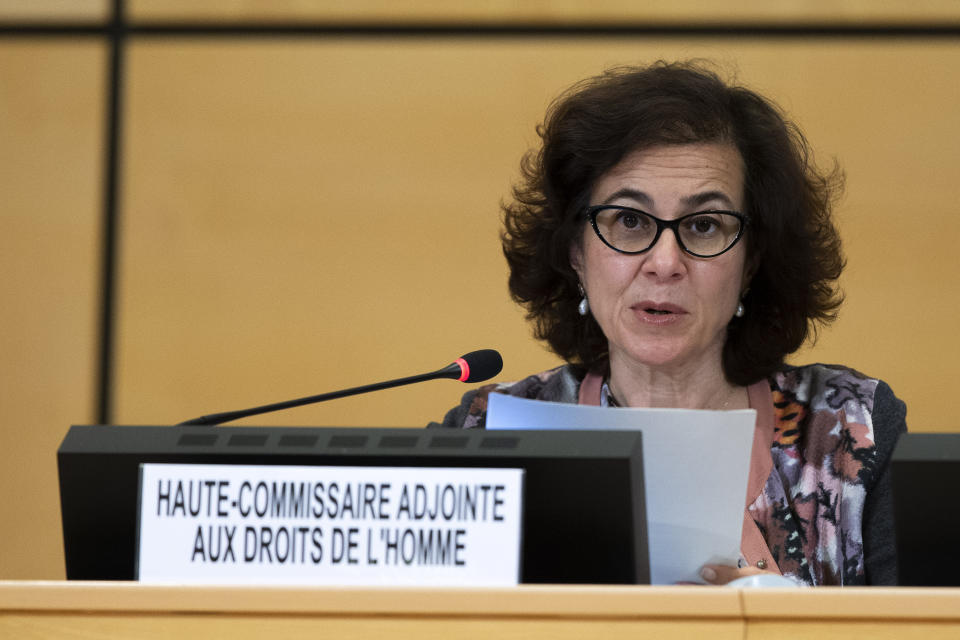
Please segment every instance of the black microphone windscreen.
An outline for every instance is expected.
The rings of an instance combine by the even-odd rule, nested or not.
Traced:
[[[501,355],[498,351],[491,349],[481,349],[464,355],[459,359],[466,363],[468,370],[468,375],[465,379],[461,378],[461,381],[469,383],[484,381],[497,375],[502,370],[503,362]]]

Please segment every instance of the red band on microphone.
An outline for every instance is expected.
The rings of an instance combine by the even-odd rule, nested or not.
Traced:
[[[459,365],[461,369],[461,376],[457,379],[462,382],[466,382],[470,376],[470,370],[469,366],[467,362],[464,358],[459,358],[454,362]]]

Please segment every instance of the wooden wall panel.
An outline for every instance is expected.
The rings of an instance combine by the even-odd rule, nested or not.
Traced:
[[[864,21],[903,24],[948,21],[956,22],[960,17],[960,7],[952,0],[923,0],[907,3],[897,0],[746,0],[732,3],[720,0],[602,0],[595,2],[576,0],[541,0],[534,2],[518,2],[514,0],[489,0],[482,2],[451,2],[444,0],[343,0],[335,2],[313,2],[306,0],[210,0],[198,3],[192,0],[130,0],[130,16],[137,20],[209,20],[214,21],[253,20],[318,20],[340,22],[366,21],[411,22],[451,21],[565,23],[582,24],[625,21],[660,23],[731,23],[759,21],[776,23],[817,22],[857,24]]]
[[[511,117],[527,97],[508,95],[526,73],[497,80],[498,70],[512,58],[495,43],[479,47],[493,57],[478,65],[475,44],[438,47],[432,43],[334,41],[323,43],[142,43],[133,48],[122,268],[117,418],[121,422],[170,421],[219,407],[244,406],[438,368],[473,347],[497,346],[508,352],[527,351],[542,369],[553,361],[529,341],[519,314],[505,299],[502,260],[497,249],[497,204],[532,133],[532,119],[544,104],[531,105],[526,118]],[[440,415],[463,392],[462,385],[444,381],[255,420],[269,423],[419,425]],[[512,375],[523,372],[514,356]]]
[[[52,21],[61,22],[103,20],[108,16],[109,0],[0,0],[0,19],[14,21],[24,20],[35,21]]]
[[[104,48],[93,42],[1,41],[0,50],[0,213],[0,352],[0,502],[3,506],[0,530],[0,578],[62,578],[63,568],[55,451],[71,423],[92,422],[98,290],[100,218],[99,214]]]
[[[519,312],[507,299],[498,241],[498,201],[507,195],[522,150],[535,142],[533,128],[551,98],[571,82],[616,63],[694,56],[714,57],[747,83],[774,97],[802,124],[823,161],[838,156],[849,174],[848,194],[838,210],[850,264],[844,283],[849,299],[839,323],[799,359],[845,363],[885,379],[908,404],[914,429],[959,429],[941,418],[950,403],[943,391],[960,351],[951,334],[960,303],[960,268],[952,202],[957,201],[960,126],[954,116],[960,53],[953,42],[804,40],[620,40],[484,40],[146,41],[133,44],[127,134],[116,421],[163,424],[203,413],[300,396],[438,367],[466,349],[493,346],[506,354],[505,380],[540,370],[555,361],[532,340]],[[421,425],[455,403],[463,387],[444,381],[248,420],[262,424]]]

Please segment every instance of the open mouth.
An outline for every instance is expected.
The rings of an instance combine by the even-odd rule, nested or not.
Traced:
[[[635,311],[640,311],[649,318],[650,317],[666,318],[668,316],[679,316],[687,313],[683,307],[667,302],[658,302],[647,300],[638,303],[633,307]]]

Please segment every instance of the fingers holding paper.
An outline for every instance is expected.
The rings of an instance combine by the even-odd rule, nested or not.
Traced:
[[[708,583],[714,585],[725,585],[734,580],[747,577],[761,575],[779,575],[774,572],[763,570],[753,566],[749,566],[741,568],[726,565],[708,564],[703,566],[700,573],[701,578]]]

